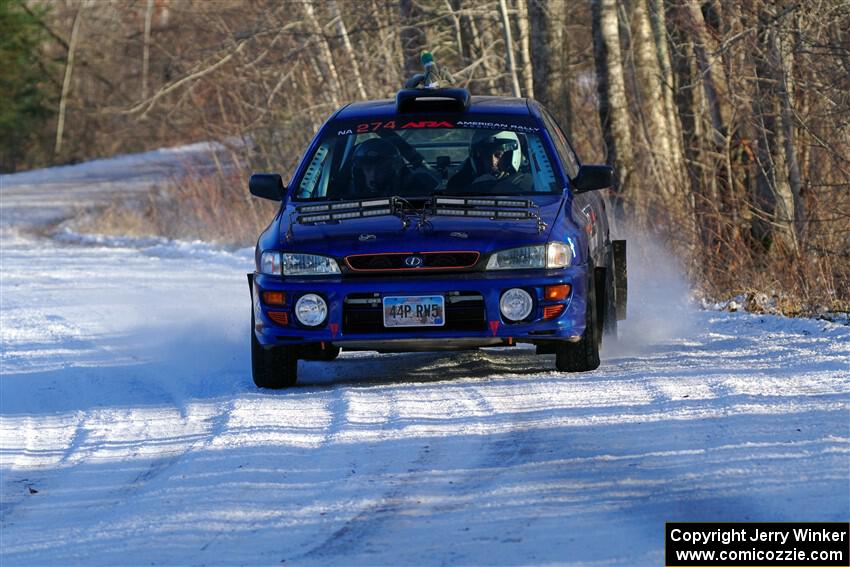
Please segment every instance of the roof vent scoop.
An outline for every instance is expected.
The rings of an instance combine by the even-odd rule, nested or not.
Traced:
[[[427,112],[463,112],[468,109],[470,102],[470,94],[466,89],[458,88],[448,89],[401,89],[396,96],[396,110],[400,113]]]

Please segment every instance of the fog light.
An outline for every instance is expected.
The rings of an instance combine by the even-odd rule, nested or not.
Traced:
[[[519,321],[528,317],[531,312],[533,305],[532,297],[524,290],[517,288],[511,288],[502,295],[500,302],[500,309],[503,316],[510,321]]]
[[[298,321],[302,324],[309,327],[315,327],[320,325],[325,322],[328,312],[327,305],[323,298],[315,294],[310,293],[304,295],[297,300],[295,307],[295,315]]]
[[[285,293],[281,292],[271,291],[264,291],[262,295],[264,303],[268,305],[283,305],[285,302]]]

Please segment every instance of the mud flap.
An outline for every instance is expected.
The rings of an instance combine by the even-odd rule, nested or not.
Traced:
[[[255,309],[253,292],[254,292],[254,273],[248,273],[247,275],[251,305],[251,310],[252,322],[254,318],[254,309]],[[253,323],[252,326],[253,328]]]
[[[626,319],[627,309],[627,302],[628,288],[627,283],[626,240],[612,240],[614,267],[614,275],[615,297],[617,320],[622,320]]]

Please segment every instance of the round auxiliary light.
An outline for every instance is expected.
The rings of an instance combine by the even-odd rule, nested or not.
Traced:
[[[323,298],[315,294],[309,293],[300,297],[296,303],[294,311],[297,319],[301,324],[310,327],[314,327],[320,325],[326,320],[328,312],[327,304]]]
[[[532,310],[533,304],[532,298],[525,290],[517,288],[513,288],[506,291],[502,296],[500,302],[500,309],[503,316],[510,321],[519,321],[528,317]]]

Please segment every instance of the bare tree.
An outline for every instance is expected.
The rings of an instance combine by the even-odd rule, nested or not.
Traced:
[[[80,29],[83,18],[83,12],[86,6],[86,0],[80,0],[73,21],[71,34],[68,43],[67,55],[65,67],[59,106],[54,149],[54,156],[60,155],[62,148],[63,137],[67,104],[71,88],[71,81],[73,73],[77,46],[79,41]]]
[[[144,26],[143,52],[142,69],[142,76],[141,97],[142,101],[148,97],[148,80],[150,57],[150,50],[151,28],[153,13],[154,12],[155,0],[147,0],[145,13]]]
[[[508,11],[505,0],[499,0],[500,12],[504,36],[505,49],[507,56],[507,62],[508,70],[511,80],[513,95],[517,97],[522,96],[518,75],[516,62],[514,54],[512,34]]]
[[[713,293],[723,294],[742,284],[850,302],[850,108],[850,4],[845,0],[593,0],[587,3],[558,0],[399,0],[265,2],[254,0],[137,0],[130,8],[124,3],[65,0],[41,17],[31,0],[22,5],[46,32],[41,74],[56,87],[58,116],[45,121],[40,137],[41,154],[29,152],[28,167],[203,140],[217,140],[228,146],[229,161],[220,161],[222,201],[259,223],[262,215],[234,180],[233,167],[291,171],[307,142],[334,106],[352,99],[391,97],[408,74],[419,71],[419,51],[428,49],[474,94],[534,95],[553,111],[586,161],[602,159],[615,166],[620,200],[639,226],[670,242],[693,241],[685,256],[696,282]],[[197,223],[214,221],[198,213]]]
[[[529,25],[529,12],[527,0],[516,0],[517,28],[519,32],[519,52],[520,58],[519,70],[525,97],[534,98],[534,91],[532,71],[532,58],[530,48]]]
[[[728,123],[730,112],[726,97],[722,91],[726,83],[724,68],[718,58],[719,47],[709,34],[698,0],[686,0],[683,9],[690,25],[690,31],[695,39],[693,45],[697,64],[699,68],[715,140],[718,147],[724,147],[728,131]]]
[[[535,98],[543,104],[552,109],[559,105],[558,99],[561,95],[560,85],[564,79],[562,66],[563,46],[563,2],[559,0],[531,0],[528,5],[528,9],[530,25],[530,37],[532,49],[535,55],[532,59],[533,67],[533,85]]]
[[[422,14],[415,0],[399,0],[399,9],[401,28],[400,37],[403,60],[404,76],[408,77],[420,71],[421,66],[419,60],[420,54],[427,46],[427,39],[424,28],[421,24]]]
[[[783,122],[783,116],[790,105],[787,83],[788,56],[784,51],[775,20],[767,10],[761,10],[758,16],[758,37],[760,49],[756,53],[755,64],[758,92],[754,100],[754,111],[758,133],[758,165],[757,184],[760,205],[768,216],[761,224],[763,240],[775,235],[787,249],[797,251],[799,244],[798,229],[801,225],[796,218],[796,213],[802,208],[797,203],[799,199],[799,173],[794,152],[788,150],[792,140],[787,140],[785,136],[791,132]],[[792,188],[790,173],[792,168],[797,176],[796,187]],[[789,165],[789,156],[795,161]]]
[[[616,190],[623,197],[634,198],[630,177],[633,169],[633,161],[632,138],[624,78],[624,72],[620,47],[617,0],[592,0],[592,17],[594,52],[598,97],[598,109],[608,162],[614,166],[617,185]]]
[[[342,88],[330,45],[324,33],[316,15],[312,0],[308,0],[303,3],[304,11],[308,27],[315,38],[314,40],[320,55],[319,59],[324,67],[324,70],[318,72],[319,77],[324,77],[328,80],[327,91],[335,108],[341,105]]]
[[[358,93],[361,99],[368,99],[362,78],[360,70],[360,64],[358,58],[353,49],[343,17],[336,0],[329,0],[328,3],[335,21],[347,55],[347,60],[351,67]]]

